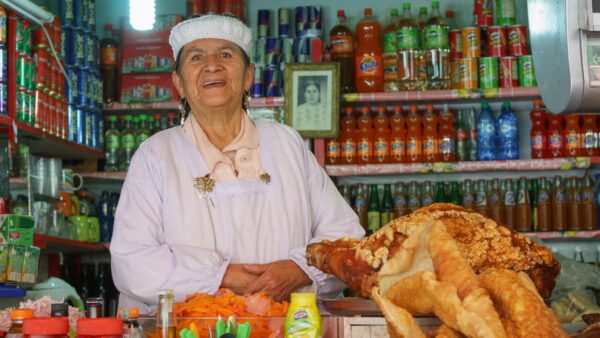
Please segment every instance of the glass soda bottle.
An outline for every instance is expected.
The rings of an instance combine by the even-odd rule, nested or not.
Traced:
[[[568,230],[578,231],[582,230],[580,226],[581,214],[580,216],[581,206],[581,198],[578,181],[576,177],[572,177],[568,179],[566,188],[568,196],[567,199],[567,214]]]
[[[456,159],[456,137],[457,133],[454,126],[454,116],[450,112],[445,109],[440,115],[439,120],[440,120],[439,127],[439,137],[440,143],[439,150],[440,156],[439,160],[443,162],[454,162]]]
[[[532,178],[529,182],[529,198],[531,205],[531,230],[535,232],[538,228],[537,219],[537,196],[539,192],[539,182],[538,178]]]
[[[375,135],[374,140],[374,154],[373,158],[375,163],[388,163],[390,156],[390,134],[389,119],[386,114],[386,109],[382,106],[377,107],[377,114],[374,120]]]
[[[434,110],[433,105],[429,104],[426,107],[423,117],[423,162],[432,163],[438,161],[439,157],[439,137],[437,127],[438,118]]]
[[[416,181],[411,181],[409,185],[408,198],[408,208],[409,212],[412,212],[420,208],[420,198],[419,189]]]
[[[374,92],[383,92],[383,70],[381,40],[381,28],[379,23],[372,18],[372,8],[365,8],[364,13],[364,18],[358,23],[356,28],[357,44],[355,52],[356,88],[359,93]]]
[[[515,220],[516,194],[514,181],[510,179],[506,180],[504,195],[504,213],[502,223],[510,229],[515,229]]]
[[[581,152],[582,145],[581,134],[581,130],[579,126],[580,116],[576,114],[569,114],[565,116],[566,124],[564,134],[565,145],[564,154],[565,157],[575,157],[580,156]]]
[[[449,56],[450,52],[449,47],[449,26],[445,19],[441,14],[439,8],[439,1],[432,0],[432,11],[424,29],[424,42],[423,57],[427,66],[427,89],[445,89],[450,87]]]
[[[422,184],[421,199],[421,207],[425,207],[433,203],[434,200],[433,189],[432,183],[430,181],[426,181]]]
[[[437,203],[443,203],[447,202],[444,182],[437,182],[436,185],[435,199],[433,200]]]
[[[135,134],[132,128],[132,115],[126,115],[124,119],[124,125],[122,130],[120,134],[120,148],[121,152],[120,161],[120,171],[127,171],[132,157],[135,151]]]
[[[474,202],[475,200],[474,195],[472,189],[472,183],[470,179],[465,179],[464,184],[462,191],[462,195],[461,202],[462,206],[468,209],[475,210],[475,206]]]
[[[364,164],[371,163],[373,159],[373,140],[374,138],[373,121],[370,114],[370,108],[365,106],[361,107],[361,114],[359,117],[357,122],[358,126],[357,155],[357,164]]]
[[[120,150],[120,133],[118,129],[116,124],[117,120],[117,116],[113,115],[108,117],[109,124],[107,129],[105,133],[105,156],[106,160],[105,165],[105,171],[110,172],[115,172],[120,170],[119,154]]]
[[[552,202],[552,231],[562,231],[567,230],[567,209],[566,196],[567,192],[565,191],[561,177],[557,175],[554,177],[551,204]]]
[[[504,102],[502,106],[501,113],[497,121],[497,125],[496,129],[497,133],[497,149],[498,147],[497,156],[498,154],[497,160],[510,160],[519,158],[519,144],[518,137],[517,120],[516,116],[512,110],[509,102]]]
[[[411,11],[411,4],[406,1],[403,5],[403,12],[396,29],[396,43],[398,58],[398,78],[400,89],[407,91],[413,91],[419,89],[419,60],[420,56],[419,43],[419,29],[416,22],[412,16]]]
[[[139,124],[135,135],[136,149],[147,139],[149,138],[150,134],[149,125],[148,127],[147,119],[147,115],[143,114],[139,116]]]
[[[482,215],[487,217],[489,213],[488,200],[485,187],[485,182],[482,178],[475,183],[475,211]]]
[[[454,181],[453,180],[450,184],[450,193],[448,198],[448,202],[449,202],[456,205],[461,205],[461,195],[460,197],[458,182]]]
[[[420,163],[422,160],[422,147],[423,135],[421,125],[421,121],[422,119],[418,112],[416,105],[410,105],[409,112],[407,118],[407,137],[406,146],[407,162],[412,163]]]
[[[338,10],[337,13],[338,22],[332,29],[330,33],[331,49],[331,60],[340,63],[340,84],[342,93],[346,93],[355,92],[354,40],[354,39],[351,29],[347,26],[347,22],[344,10]]]
[[[517,195],[515,210],[515,225],[517,231],[524,232],[531,231],[532,217],[531,205],[527,185],[527,180],[525,177],[521,177],[518,182]]]
[[[499,223],[502,220],[503,206],[502,194],[499,187],[499,180],[496,178],[491,181],[491,186],[488,195],[489,213],[489,217]]]
[[[595,202],[594,197],[594,192],[592,186],[592,182],[590,177],[585,177],[581,179],[580,188],[581,186],[580,193],[581,197],[580,210],[581,219],[580,226],[581,230],[596,230],[596,225],[597,211]]]
[[[545,127],[546,117],[546,111],[542,107],[542,101],[539,99],[535,99],[533,102],[533,109],[530,113],[530,117],[532,122],[532,127],[530,132],[531,152],[531,157],[535,159],[543,158],[545,153],[547,149],[547,132]]]
[[[598,140],[598,131],[597,124],[596,115],[591,114],[582,116],[583,121],[582,132],[582,156],[597,156],[600,154]]]
[[[388,24],[384,29],[383,34],[383,66],[384,88],[384,92],[395,92],[399,90],[398,73],[398,60],[396,38],[396,31],[399,20],[397,8],[392,8],[390,12],[390,16]]]
[[[404,184],[402,182],[398,182],[395,184],[394,205],[394,219],[408,214],[408,206],[407,197]]]
[[[390,139],[390,163],[402,163],[406,161],[406,122],[405,118],[402,113],[402,106],[393,106],[393,113],[390,119],[391,134]]]
[[[341,138],[340,142],[341,150],[341,163],[346,164],[352,164],[356,162],[357,145],[356,138],[356,120],[354,116],[354,110],[350,107],[345,107],[344,114],[341,120]]]
[[[539,190],[537,196],[537,227],[536,231],[544,232],[552,230],[552,209],[551,194],[549,188],[548,183],[545,177],[541,177],[539,180]]]
[[[372,184],[374,185],[370,185],[369,201],[367,218],[368,216],[368,234],[372,234],[378,230],[381,226],[381,211],[378,190],[377,185]]]
[[[358,214],[359,222],[364,229],[368,232],[368,221],[367,206],[368,208],[367,201],[367,194],[366,187],[362,184],[358,184],[356,189],[356,193],[354,201],[354,211]]]
[[[562,127],[562,115],[558,114],[547,114],[548,122],[547,134],[548,140],[547,153],[546,158],[554,158],[563,157],[564,145],[564,131]]]
[[[381,208],[381,226],[385,226],[387,224],[393,219],[394,215],[394,201],[392,195],[391,188],[391,184],[384,184],[384,191]]]
[[[489,103],[483,102],[481,107],[481,111],[477,119],[477,160],[484,161],[497,159],[496,142],[496,124]]]

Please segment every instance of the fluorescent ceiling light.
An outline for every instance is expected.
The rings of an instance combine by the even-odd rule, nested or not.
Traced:
[[[129,11],[130,23],[133,29],[143,31],[152,29],[154,25],[155,21],[155,0],[129,0]]]
[[[39,6],[28,0],[0,0],[0,3],[4,5],[13,10],[22,16],[35,23],[41,25],[44,23],[49,23],[53,21],[53,14],[39,7]]]

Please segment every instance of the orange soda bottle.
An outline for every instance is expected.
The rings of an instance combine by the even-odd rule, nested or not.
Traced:
[[[390,132],[389,119],[386,113],[385,107],[381,106],[377,108],[377,114],[374,120],[375,135],[374,140],[374,158],[373,156],[374,163],[388,163],[390,156]]]
[[[547,114],[548,122],[547,134],[548,140],[548,145],[547,149],[546,158],[554,158],[563,157],[564,145],[564,132],[562,126],[562,115],[558,114]]]
[[[357,46],[355,51],[356,81],[356,88],[359,93],[370,92],[382,92],[384,83],[383,78],[382,50],[381,43],[381,27],[379,23],[372,18],[372,8],[365,8],[364,12],[365,16],[356,26]]]
[[[439,137],[437,127],[438,118],[434,110],[433,105],[427,104],[423,119],[423,162],[427,162],[431,163],[437,161],[439,157]]]
[[[358,126],[357,155],[357,163],[362,164],[371,163],[373,158],[373,121],[370,115],[370,108],[365,106],[361,107],[361,114],[359,117],[357,122]]]
[[[356,161],[357,148],[356,135],[356,120],[354,116],[353,108],[348,107],[344,109],[344,114],[341,120],[341,137],[340,141],[341,151],[341,164],[354,164]]]
[[[439,150],[440,156],[439,160],[443,162],[452,162],[456,160],[456,136],[457,134],[454,125],[454,114],[446,110],[440,114],[439,121],[439,137],[440,143]]]
[[[418,112],[418,109],[416,105],[411,105],[409,108],[409,112],[407,118],[407,139],[406,144],[407,162],[412,163],[418,163],[422,161],[422,141],[423,135],[421,125],[421,121],[422,119]]]
[[[580,116],[576,114],[570,114],[565,116],[566,123],[564,135],[565,142],[565,146],[564,157],[573,157],[580,156],[582,146],[581,131],[579,124],[580,120]]]
[[[332,139],[327,139],[326,146],[326,163],[329,164],[339,164],[339,163],[341,159],[341,154],[340,139],[336,138],[330,138]]]
[[[390,119],[391,134],[390,139],[390,163],[402,163],[406,161],[406,120],[402,113],[402,106],[393,106],[393,114]]]
[[[542,101],[539,99],[535,99],[533,102],[533,109],[530,113],[530,117],[532,122],[532,128],[530,132],[531,152],[532,158],[543,158],[545,153],[547,153],[547,148],[548,144],[547,139],[547,132],[545,127],[546,115],[546,111],[542,107]]]
[[[582,156],[597,156],[600,154],[598,146],[598,133],[596,115],[589,114],[589,115],[582,115],[583,122],[582,131],[581,130],[582,138]]]

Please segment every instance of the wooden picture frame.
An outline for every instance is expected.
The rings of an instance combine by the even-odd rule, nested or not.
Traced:
[[[303,138],[337,138],[339,131],[339,63],[320,63],[318,64],[286,64],[284,70],[284,93],[285,97],[284,122],[298,131]]]

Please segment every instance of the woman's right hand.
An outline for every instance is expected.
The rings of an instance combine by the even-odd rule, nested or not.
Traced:
[[[231,290],[237,294],[243,294],[247,286],[252,282],[257,279],[260,275],[251,273],[244,269],[242,264],[229,264],[225,273],[222,280],[220,288],[227,288]]]

